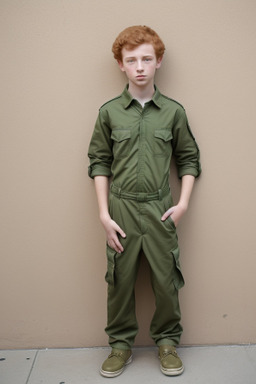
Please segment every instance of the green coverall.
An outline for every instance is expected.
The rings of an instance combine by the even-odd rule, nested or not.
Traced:
[[[189,174],[198,177],[201,171],[198,147],[189,127],[184,108],[178,103],[161,94],[155,86],[155,95],[143,108],[138,101],[133,99],[126,87],[121,95],[103,105],[100,109],[90,144],[88,154],[90,159],[89,176],[93,178],[98,175],[112,177],[109,199],[109,211],[112,218],[126,233],[126,238],[120,240],[125,250],[120,255],[107,245],[107,256],[108,264],[106,278],[108,285],[108,320],[106,331],[109,337],[109,344],[114,348],[128,349],[132,347],[138,328],[135,311],[134,289],[142,250],[149,263],[151,271],[151,280],[156,302],[156,309],[150,327],[151,336],[157,345],[166,344],[175,345],[179,343],[182,330],[180,322],[181,317],[178,296],[178,291],[184,284],[179,261],[179,249],[175,225],[170,216],[165,222],[160,221],[163,213],[173,205],[169,185],[170,161],[174,153],[179,177]]]

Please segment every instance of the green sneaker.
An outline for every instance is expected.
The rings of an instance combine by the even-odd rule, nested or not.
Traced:
[[[123,372],[125,365],[131,363],[132,359],[132,354],[131,350],[122,350],[114,348],[113,348],[111,353],[108,357],[104,362],[100,370],[101,375],[105,377],[115,377],[119,375]]]
[[[184,371],[184,367],[181,360],[178,355],[174,346],[167,345],[163,345],[159,347],[159,356],[161,363],[160,368],[163,374],[170,376],[180,375]]]

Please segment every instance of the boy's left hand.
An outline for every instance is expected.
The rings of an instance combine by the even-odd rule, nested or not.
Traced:
[[[170,208],[165,212],[161,218],[161,221],[165,221],[167,218],[171,216],[171,218],[173,221],[176,227],[177,227],[178,224],[184,213],[185,213],[187,209],[188,208],[180,204],[177,204],[177,205]]]

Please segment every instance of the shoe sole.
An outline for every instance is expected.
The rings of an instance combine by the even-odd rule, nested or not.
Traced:
[[[129,358],[121,369],[117,371],[113,372],[105,371],[101,369],[100,368],[100,372],[102,376],[110,378],[118,376],[124,371],[125,366],[131,363],[132,361],[132,356],[129,357]]]
[[[184,366],[180,367],[182,368],[172,369],[166,369],[161,366],[163,365],[160,365],[161,372],[165,375],[170,376],[177,376],[182,374],[184,370]]]

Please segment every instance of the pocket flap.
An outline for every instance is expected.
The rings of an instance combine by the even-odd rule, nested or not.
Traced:
[[[154,136],[157,138],[159,138],[166,142],[171,140],[173,136],[171,130],[163,129],[158,129],[157,131],[156,129]]]
[[[183,287],[185,283],[184,280],[181,269],[179,258],[179,249],[178,247],[172,251],[173,256],[175,261],[176,271],[174,278],[174,284],[177,290]]]
[[[107,272],[105,276],[105,281],[111,285],[114,285],[115,283],[115,261],[116,251],[111,248],[107,245]]]
[[[119,142],[126,140],[131,138],[131,130],[129,129],[114,129],[116,130],[112,130],[111,137],[112,140]]]

